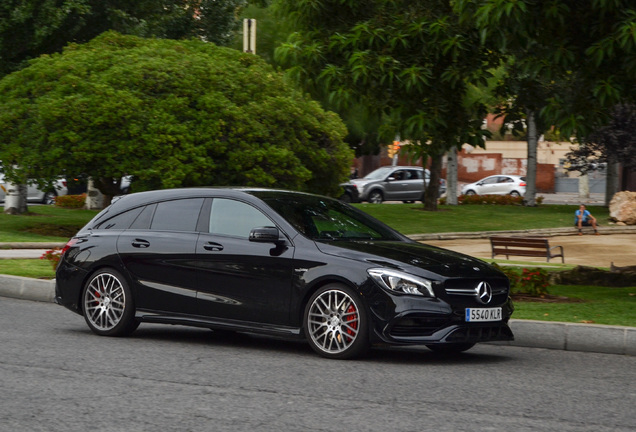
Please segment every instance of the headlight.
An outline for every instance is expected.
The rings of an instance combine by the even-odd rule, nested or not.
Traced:
[[[368,269],[368,274],[383,287],[391,291],[398,292],[406,294],[419,295],[430,297],[435,297],[433,290],[431,281],[406,273],[394,270],[380,268]]]

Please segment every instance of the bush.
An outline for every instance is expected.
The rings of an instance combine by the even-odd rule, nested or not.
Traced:
[[[86,199],[86,194],[82,194],[80,195],[69,195],[59,196],[55,198],[55,206],[63,208],[71,208],[75,209],[84,207]]]
[[[60,260],[61,256],[61,249],[59,248],[53,248],[55,249],[45,251],[45,252],[40,258],[40,259],[49,261],[52,265],[54,270],[55,270]]]
[[[537,297],[548,294],[549,280],[549,274],[545,269],[539,268],[527,269],[529,268],[523,268],[520,272],[518,269],[507,267],[502,267],[492,263],[509,278],[510,282],[511,293],[524,294]]]
[[[520,206],[524,204],[524,198],[520,196],[516,197],[509,195],[460,195],[458,198],[458,204],[461,205],[465,204],[478,205],[518,205]],[[535,200],[537,205],[541,205],[544,198],[543,196],[537,196]],[[440,204],[446,204],[446,196],[440,199]]]

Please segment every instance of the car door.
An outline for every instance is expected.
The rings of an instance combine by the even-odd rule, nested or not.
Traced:
[[[422,176],[422,171],[414,169],[405,170],[406,175],[404,182],[407,184],[405,194],[402,200],[420,200],[424,191],[424,180]]]
[[[293,258],[294,250],[289,242],[283,248],[271,243],[249,242],[249,233],[254,227],[275,226],[272,220],[259,209],[246,202],[227,198],[212,198],[209,203],[209,221],[206,234],[202,232],[197,243],[196,256],[198,271],[199,289],[197,296],[199,303],[199,314],[214,318],[277,324],[287,324],[289,320],[289,312],[293,267]]]
[[[481,181],[481,185],[479,185],[478,194],[480,195],[497,194],[497,188],[498,176],[490,176]]]
[[[408,182],[404,179],[409,176],[407,170],[399,169],[392,172],[386,179],[384,183],[384,200],[405,200],[408,192]]]
[[[138,309],[174,313],[194,313],[196,302],[196,290],[197,286],[195,260],[195,253],[198,236],[197,225],[204,198],[190,198],[166,201],[146,206],[130,227],[120,235],[117,241],[117,248],[122,262],[134,283],[137,293],[135,300]]]

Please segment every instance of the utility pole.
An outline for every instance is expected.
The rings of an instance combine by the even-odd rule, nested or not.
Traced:
[[[256,19],[243,19],[243,51],[249,53],[256,54]]]

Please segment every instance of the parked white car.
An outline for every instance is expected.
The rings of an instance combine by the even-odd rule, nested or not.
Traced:
[[[28,184],[27,195],[27,202],[34,202],[46,204],[53,204],[57,196],[62,196],[68,194],[66,179],[58,179],[55,184],[53,189],[44,190],[40,190],[36,184]],[[6,194],[6,186],[4,174],[0,173],[0,202],[4,202]]]
[[[524,196],[526,191],[526,179],[524,176],[512,175],[503,175],[493,175],[482,179],[474,183],[468,184],[462,187],[461,194],[466,195],[503,195]]]

